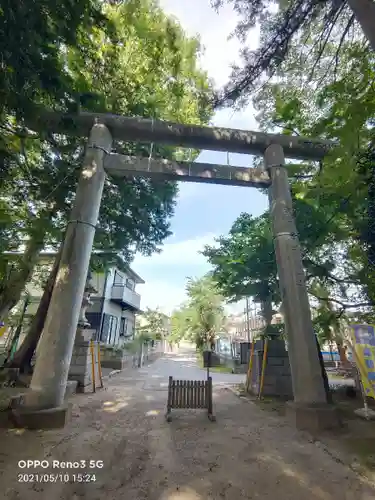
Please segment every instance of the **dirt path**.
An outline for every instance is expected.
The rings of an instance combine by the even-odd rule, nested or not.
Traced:
[[[165,423],[164,415],[166,396],[164,375],[158,376],[158,363],[165,370],[167,361],[161,359],[144,371],[122,374],[112,379],[106,390],[91,396],[75,396],[74,420],[62,431],[16,433],[1,430],[0,467],[1,498],[12,500],[86,499],[91,500],[192,500],[215,499],[222,500],[261,499],[302,500],[369,500],[375,498],[375,489],[367,485],[354,473],[315,445],[308,442],[282,419],[264,412],[254,405],[240,400],[229,390],[219,386],[215,390],[215,411],[218,422],[210,424],[204,413],[189,411],[174,414],[174,420],[169,424]],[[27,470],[18,468],[18,461],[28,459],[71,461],[88,460],[103,461],[103,468],[86,469],[85,482],[78,482],[82,469],[49,469]],[[17,483],[18,473],[46,475],[50,472],[62,474],[56,483]],[[175,363],[170,370],[179,370]]]

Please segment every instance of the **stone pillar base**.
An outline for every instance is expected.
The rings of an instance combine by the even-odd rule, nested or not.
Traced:
[[[92,363],[91,349],[90,346],[91,340],[94,330],[86,329],[87,330],[78,329],[73,350],[70,368],[68,376],[68,380],[78,382],[77,392],[93,392]],[[94,342],[94,361],[95,383],[96,388],[99,388],[100,384],[99,377],[99,370],[97,353],[98,351],[98,342]]]
[[[20,407],[12,408],[2,413],[0,420],[0,427],[5,428],[26,428],[32,430],[55,429],[62,428],[70,421],[72,412],[72,404],[65,404],[59,407],[40,410],[34,410]]]
[[[267,361],[265,370],[264,383],[262,392],[262,396],[269,397],[276,397],[284,399],[293,399],[293,394],[291,374],[289,360],[284,341],[276,340],[268,340],[268,350]],[[257,341],[255,347],[249,392],[258,396],[260,387],[264,349],[264,341]]]
[[[342,423],[337,409],[335,406],[328,404],[311,404],[311,405],[292,402],[288,402],[286,405],[286,414],[293,419],[293,421],[297,429],[307,431],[311,433],[318,433],[323,431],[337,429],[341,427]]]

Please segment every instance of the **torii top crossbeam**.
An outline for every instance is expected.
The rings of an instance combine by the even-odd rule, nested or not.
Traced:
[[[117,115],[86,112],[71,115],[47,111],[43,111],[39,116],[35,117],[29,127],[35,130],[48,130],[55,133],[80,136],[88,136],[94,123],[102,123],[107,126],[115,140],[134,141],[174,145],[181,147],[248,154],[262,155],[269,145],[278,144],[283,147],[285,157],[304,160],[321,160],[335,144],[331,141],[303,138],[305,137],[283,135],[224,128],[177,124],[172,122],[151,119],[127,117]]]

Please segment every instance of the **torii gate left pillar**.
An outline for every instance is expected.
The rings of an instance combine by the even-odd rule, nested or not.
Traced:
[[[37,410],[35,417],[45,421],[50,420],[50,427],[59,426],[58,422],[64,424],[64,419],[68,409],[63,404],[76,333],[88,271],[90,258],[105,180],[103,161],[105,153],[111,151],[112,137],[107,127],[103,124],[95,123],[90,133],[73,207],[67,229],[56,281],[46,319],[43,334],[43,340],[40,345],[29,392],[24,395],[21,409],[25,418],[25,411],[30,415],[31,422],[33,410]]]

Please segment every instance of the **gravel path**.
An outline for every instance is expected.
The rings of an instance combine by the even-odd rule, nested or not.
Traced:
[[[15,500],[85,499],[90,500],[201,500],[205,499],[230,500],[254,499],[307,500],[369,500],[375,498],[375,490],[353,472],[333,459],[322,449],[309,442],[281,418],[268,414],[251,403],[242,401],[223,385],[222,374],[217,374],[214,399],[217,423],[210,423],[203,412],[186,411],[173,413],[175,419],[169,424],[165,423],[166,382],[168,374],[185,377],[198,375],[190,352],[182,355],[169,355],[141,371],[121,373],[107,383],[107,389],[96,394],[74,397],[74,419],[65,429],[58,431],[38,432],[0,431],[1,446],[0,453],[0,498]],[[71,461],[103,461],[103,467],[94,469],[19,469],[18,461],[29,459]],[[18,482],[19,473],[29,475],[35,481],[27,483]],[[39,474],[38,478],[53,479],[57,482],[40,483],[32,475]]]

